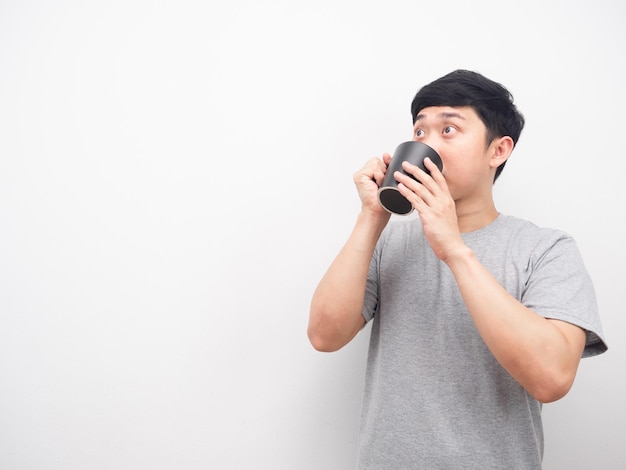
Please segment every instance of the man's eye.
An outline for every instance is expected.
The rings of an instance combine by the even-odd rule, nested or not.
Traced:
[[[452,126],[448,126],[444,128],[443,133],[446,134],[450,134],[454,132],[455,130],[456,129]]]
[[[415,132],[415,137],[420,137],[424,135],[424,131],[421,129],[417,129]]]

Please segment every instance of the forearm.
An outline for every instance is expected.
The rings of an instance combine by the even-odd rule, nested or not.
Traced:
[[[585,333],[568,330],[566,335],[564,329],[572,326],[559,325],[554,320],[547,320],[526,307],[508,293],[477,259],[468,247],[446,261],[455,277],[464,301],[481,336],[492,353],[503,367],[532,395],[540,401],[545,402],[553,401],[566,394],[573,382],[582,350],[579,334]],[[571,341],[572,335],[577,341]]]
[[[369,266],[377,241],[389,218],[388,216],[361,212],[349,238],[321,280],[312,298],[308,330],[309,339],[316,349],[324,351],[333,351],[339,349],[349,342],[364,325],[364,319],[361,313]]]

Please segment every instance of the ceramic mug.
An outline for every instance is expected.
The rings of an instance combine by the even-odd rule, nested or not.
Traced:
[[[420,168],[428,174],[431,173],[424,167],[424,158],[429,157],[441,171],[443,167],[441,159],[435,150],[426,144],[416,141],[408,141],[399,145],[395,150],[381,186],[378,191],[378,200],[382,207],[392,214],[407,215],[413,211],[413,206],[397,189],[398,183],[393,174],[398,171],[414,179],[414,177],[403,170],[402,163],[406,161]]]

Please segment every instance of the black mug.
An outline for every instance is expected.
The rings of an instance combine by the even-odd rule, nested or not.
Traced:
[[[395,171],[399,171],[415,180],[415,178],[407,173],[402,168],[402,162],[406,161],[420,168],[427,173],[431,173],[424,167],[424,158],[429,157],[436,165],[440,171],[444,168],[440,157],[435,150],[426,144],[416,141],[409,141],[401,144],[396,148],[388,168],[381,186],[378,191],[378,200],[382,207],[392,214],[405,215],[410,214],[413,210],[412,204],[401,194],[397,188],[398,184],[397,180],[393,177]]]

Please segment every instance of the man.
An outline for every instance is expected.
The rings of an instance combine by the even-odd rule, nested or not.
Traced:
[[[428,159],[425,164],[431,175],[406,162],[402,167],[418,181],[396,172],[399,191],[411,202],[419,217],[391,219],[377,201],[377,192],[392,156],[369,160],[353,177],[362,203],[354,230],[318,286],[312,299],[308,333],[312,345],[320,351],[336,351],[349,342],[369,320],[373,320],[364,393],[358,463],[360,469],[476,469],[485,470],[540,469],[543,453],[541,405],[562,398],[572,386],[580,358],[604,352],[607,348],[603,339],[594,290],[574,240],[564,232],[536,227],[531,223],[497,212],[491,190],[522,132],[524,121],[507,89],[475,72],[457,70],[421,88],[411,104],[415,139],[434,147],[444,163],[442,172]]]

